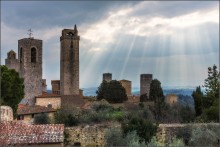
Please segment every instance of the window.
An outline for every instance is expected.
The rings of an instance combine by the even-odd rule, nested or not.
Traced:
[[[31,48],[31,61],[32,63],[36,63],[36,49],[35,48]]]
[[[20,48],[20,62],[22,62],[22,48]]]
[[[32,118],[34,118],[34,114],[32,114]]]

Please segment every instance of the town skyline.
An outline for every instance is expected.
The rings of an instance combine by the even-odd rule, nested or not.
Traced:
[[[1,63],[5,64],[5,59],[9,50],[14,50],[18,54],[17,50],[18,40],[24,38],[28,38],[27,29],[33,29],[34,38],[43,40],[43,78],[47,79],[47,83],[48,89],[51,89],[51,80],[59,80],[60,74],[60,38],[62,29],[66,28],[73,29],[76,23],[80,38],[80,88],[95,87],[101,83],[103,73],[112,73],[112,79],[120,80],[124,79],[132,81],[132,87],[139,87],[140,83],[140,74],[146,73],[153,74],[153,78],[160,80],[163,86],[195,86],[202,85],[207,77],[207,68],[216,64],[219,68],[219,2],[215,1],[209,2],[147,2],[144,1],[138,2],[100,2],[40,2],[7,2],[3,1],[1,7],[1,12],[2,16],[1,21]],[[47,9],[49,4],[51,9]]]

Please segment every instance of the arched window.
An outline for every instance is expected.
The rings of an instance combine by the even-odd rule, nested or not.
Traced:
[[[35,48],[31,48],[31,61],[32,63],[36,63],[36,49]]]
[[[22,48],[20,48],[20,62],[22,62]]]

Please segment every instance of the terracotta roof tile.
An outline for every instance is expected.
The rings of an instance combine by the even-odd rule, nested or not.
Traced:
[[[43,106],[36,105],[32,106],[26,105],[20,108],[18,108],[17,113],[18,115],[25,114],[31,114],[40,113],[51,112],[55,112],[56,110],[52,108]]]
[[[57,124],[37,125],[32,125],[26,124],[19,122],[12,121],[10,122],[1,122],[0,125],[0,146],[13,145],[18,145],[33,144],[52,143],[62,143],[64,138],[63,134],[64,130],[64,125],[62,124]]]

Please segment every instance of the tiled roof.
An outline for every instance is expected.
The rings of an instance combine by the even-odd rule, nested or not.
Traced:
[[[51,112],[55,112],[56,110],[52,108],[43,106],[36,105],[32,106],[27,105],[25,106],[21,107],[23,108],[18,108],[17,113],[18,115],[27,114],[33,114],[40,113]]]
[[[54,94],[52,93],[42,92],[42,95],[36,96],[38,98],[42,98],[55,97],[60,97],[60,95]]]
[[[20,145],[35,144],[54,143],[62,143],[64,138],[63,134],[64,130],[64,125],[62,124],[57,124],[37,125],[32,125],[26,124],[19,122],[11,121],[9,122],[1,122],[0,125],[0,146],[13,145]]]

